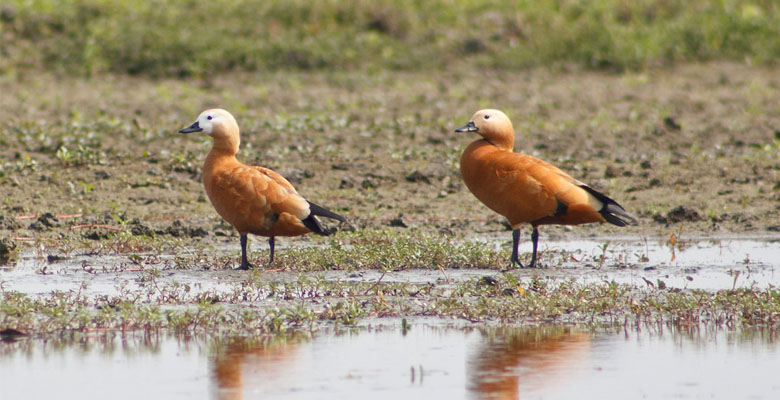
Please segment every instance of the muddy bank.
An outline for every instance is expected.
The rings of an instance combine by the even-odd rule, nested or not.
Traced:
[[[128,77],[95,77],[89,80],[27,75],[0,78],[0,107],[12,116],[0,128],[0,191],[0,257],[5,304],[19,311],[13,326],[40,331],[107,329],[210,329],[222,323],[245,333],[307,328],[375,316],[434,315],[478,321],[530,321],[621,323],[628,317],[689,323],[729,324],[728,318],[744,318],[748,325],[776,324],[774,260],[780,235],[780,126],[778,115],[780,77],[774,69],[722,63],[621,74],[576,71],[455,69],[435,72],[230,74],[202,80],[150,80]],[[517,133],[515,149],[549,161],[620,202],[642,222],[626,229],[603,225],[541,228],[541,270],[502,272],[508,265],[510,234],[506,223],[476,200],[462,184],[458,170],[460,154],[474,138],[452,132],[483,107],[502,108],[512,119]],[[215,105],[232,111],[243,130],[240,160],[278,170],[308,198],[349,218],[336,236],[279,239],[278,263],[256,273],[229,271],[237,262],[238,238],[234,230],[219,219],[206,198],[200,181],[202,163],[211,144],[209,137],[176,134],[204,109]],[[251,260],[262,266],[268,254],[265,239],[251,239]],[[528,229],[523,232],[522,257],[530,250]],[[47,308],[50,301],[64,308]]]
[[[13,116],[1,129],[4,138],[1,186],[5,199],[0,206],[0,237],[101,240],[120,231],[136,235],[166,235],[216,243],[233,232],[219,221],[206,199],[200,183],[200,168],[209,147],[209,138],[175,134],[207,106],[221,106],[234,112],[243,130],[241,160],[274,168],[290,179],[304,195],[349,217],[353,229],[384,227],[469,235],[504,231],[503,221],[475,200],[462,184],[457,170],[460,153],[473,138],[452,132],[478,108],[489,106],[506,110],[517,129],[516,149],[545,159],[614,198],[643,220],[641,225],[621,230],[607,226],[566,228],[544,227],[542,235],[583,237],[593,234],[652,235],[745,232],[778,235],[780,194],[780,122],[777,118],[779,76],[771,69],[732,64],[707,64],[621,75],[580,72],[451,70],[440,73],[340,73],[249,75],[223,75],[207,82],[124,78],[82,80],[32,76],[0,80],[0,106]]]

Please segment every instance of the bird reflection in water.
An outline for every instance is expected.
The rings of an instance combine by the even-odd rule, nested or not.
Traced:
[[[244,374],[250,374],[253,378],[262,377],[267,380],[277,379],[291,372],[283,366],[290,364],[290,360],[296,355],[297,344],[306,338],[297,336],[274,336],[264,338],[252,339],[238,338],[230,339],[227,343],[221,342],[216,345],[213,360],[212,380],[216,385],[216,398],[223,400],[235,400],[242,399],[245,389]]]
[[[573,366],[586,360],[590,352],[590,335],[565,327],[536,327],[519,329],[490,329],[483,332],[483,341],[470,358],[467,366],[470,392],[480,399],[520,399],[522,394],[537,391],[546,385],[555,384],[556,372],[562,370],[568,370]]]

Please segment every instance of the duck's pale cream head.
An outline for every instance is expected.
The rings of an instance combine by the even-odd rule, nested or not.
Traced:
[[[490,109],[484,109],[476,112],[468,123],[464,126],[455,130],[455,132],[476,132],[494,145],[502,149],[511,151],[514,143],[514,133],[512,124],[508,117],[500,110]]]
[[[186,128],[179,130],[179,133],[204,132],[214,139],[213,148],[228,151],[234,154],[238,151],[240,140],[239,129],[236,121],[232,115],[227,111],[222,109],[209,109],[201,113],[195,123]]]

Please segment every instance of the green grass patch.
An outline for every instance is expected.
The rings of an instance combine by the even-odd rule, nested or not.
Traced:
[[[436,68],[462,61],[511,68],[553,63],[571,63],[589,68],[625,69],[679,61],[725,59],[771,62],[780,57],[780,6],[770,1],[664,0],[623,1],[616,0],[554,1],[545,2],[498,0],[461,1],[357,1],[218,0],[207,2],[157,0],[153,1],[53,0],[9,0],[0,10],[0,30],[4,38],[0,45],[0,74],[36,67],[86,75],[104,72],[165,76],[200,76],[228,70],[321,69],[365,68],[396,69]]]
[[[281,267],[301,271],[344,270],[377,269],[385,271],[419,268],[427,269],[446,268],[500,268],[508,266],[508,255],[494,250],[492,246],[478,241],[467,241],[452,235],[434,235],[425,233],[385,229],[383,230],[362,230],[350,233],[340,234],[332,239],[324,246],[293,249],[283,253],[273,267]]]

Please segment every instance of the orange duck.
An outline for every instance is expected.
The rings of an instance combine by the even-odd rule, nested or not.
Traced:
[[[227,111],[220,109],[210,109],[201,113],[195,123],[179,131],[180,133],[205,132],[213,138],[213,146],[206,159],[203,169],[203,181],[208,197],[219,215],[239,231],[242,254],[240,269],[246,270],[254,266],[247,260],[247,234],[269,237],[270,255],[269,264],[274,261],[275,236],[297,236],[312,232],[322,235],[327,235],[331,233],[323,227],[316,217],[321,216],[344,222],[345,218],[303,198],[283,176],[267,168],[242,164],[236,157],[240,142],[239,128],[233,116]]]
[[[535,267],[538,241],[538,226],[548,224],[573,225],[598,222],[608,222],[619,227],[633,223],[637,220],[614,200],[578,181],[556,167],[532,156],[513,152],[514,136],[513,127],[508,117],[499,110],[486,109],[478,111],[466,125],[454,132],[474,132],[483,137],[467,146],[461,158],[461,174],[466,185],[473,194],[488,207],[507,218],[513,231],[513,248],[511,261],[523,267],[518,257],[518,249],[521,223],[530,223],[533,228],[532,236],[533,250],[529,267]]]

